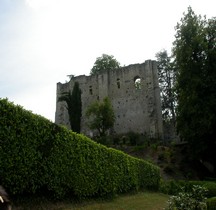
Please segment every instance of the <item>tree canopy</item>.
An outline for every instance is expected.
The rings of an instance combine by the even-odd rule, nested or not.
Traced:
[[[81,127],[82,106],[81,97],[81,91],[79,87],[79,83],[77,82],[75,82],[72,92],[71,91],[67,92],[64,92],[58,99],[58,101],[65,101],[67,105],[69,120],[72,131],[79,133],[80,133]]]
[[[173,120],[173,122],[175,122],[176,114],[176,104],[177,104],[176,100],[176,96],[174,88],[175,82],[176,77],[174,64],[171,60],[171,56],[169,56],[166,50],[162,50],[156,54],[159,79],[159,84],[161,93],[162,111],[163,118],[165,121],[168,120]]]
[[[86,112],[86,116],[91,119],[89,126],[90,129],[97,130],[100,136],[105,136],[107,130],[113,127],[115,120],[114,110],[113,109],[110,101],[108,97],[105,97],[102,102],[97,101],[92,104],[88,107]]]
[[[206,19],[196,15],[193,11],[191,7],[189,7],[187,12],[178,24],[176,28],[176,39],[174,43],[173,54],[174,54],[177,71],[177,87],[176,87],[178,99],[177,116],[177,128],[182,139],[188,142],[190,146],[190,154],[193,159],[207,161],[214,166],[214,174],[216,171],[216,158],[215,154],[216,148],[216,19],[214,18],[207,20]]]
[[[101,71],[106,70],[110,70],[115,69],[120,67],[120,63],[113,57],[115,56],[104,54],[102,56],[97,58],[95,62],[93,67],[90,72],[90,75],[95,75],[100,73]]]

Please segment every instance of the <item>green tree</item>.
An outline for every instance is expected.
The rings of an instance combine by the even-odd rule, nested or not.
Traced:
[[[103,102],[96,101],[87,108],[86,115],[91,120],[89,124],[89,128],[95,130],[97,130],[100,136],[105,136],[107,130],[113,127],[115,121],[115,117],[113,109],[110,101],[108,97],[104,98]]]
[[[176,31],[176,39],[174,43],[173,53],[174,53],[177,71],[177,95],[178,99],[177,116],[177,128],[182,139],[186,140],[189,144],[190,150],[190,154],[193,160],[204,160],[213,164],[215,171],[216,167],[216,158],[215,154],[216,148],[216,19],[214,18],[207,21],[206,19],[196,15],[193,11],[191,7],[189,7],[187,12],[181,20],[181,23],[177,24]]]
[[[176,79],[175,72],[174,64],[171,60],[171,56],[168,56],[168,54],[166,50],[162,50],[156,54],[159,80],[159,84],[161,92],[162,112],[164,121],[171,120],[175,123],[176,115],[176,104],[177,104],[176,100],[176,96],[174,88],[175,82],[175,77]]]
[[[62,93],[62,94],[58,99],[58,101],[65,101],[67,105],[68,112],[70,125],[72,130],[75,132],[80,133],[81,127],[82,106],[81,97],[81,91],[79,87],[79,83],[77,82],[75,82],[72,92],[71,91]]]
[[[95,62],[93,67],[90,72],[90,75],[94,75],[98,74],[103,70],[109,70],[116,69],[120,67],[120,63],[113,57],[115,56],[104,54],[102,56],[97,58]]]

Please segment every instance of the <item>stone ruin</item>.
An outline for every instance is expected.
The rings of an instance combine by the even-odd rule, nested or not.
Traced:
[[[81,95],[82,105],[81,134],[82,133],[88,136],[92,136],[93,132],[87,127],[88,120],[85,113],[88,106],[97,100],[102,101],[105,97],[109,97],[110,100],[113,107],[116,119],[112,132],[119,134],[124,134],[131,131],[137,133],[149,136],[151,138],[163,138],[162,110],[161,109],[160,91],[159,87],[157,65],[156,61],[148,60],[143,63],[131,65],[107,71],[103,71],[97,75],[88,76],[82,75],[74,77],[71,77],[70,81],[63,84],[61,83],[57,83],[57,99],[64,92],[72,91],[75,82],[78,82],[82,93]],[[64,125],[70,128],[68,112],[65,102],[58,102],[56,99],[56,109],[55,122],[58,124]]]

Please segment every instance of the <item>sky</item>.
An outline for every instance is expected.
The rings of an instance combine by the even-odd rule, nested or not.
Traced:
[[[187,10],[190,5],[196,14],[205,15],[209,18],[215,16],[216,0],[210,0],[113,0],[4,0],[0,0],[0,98],[6,98],[10,101],[20,105],[25,109],[37,114],[41,115],[54,122],[55,118],[56,98],[56,84],[59,82],[64,83],[70,79],[66,75],[88,75],[96,59],[104,54],[112,55],[119,61],[122,66],[138,63],[142,63],[147,59],[155,60],[155,54],[164,49],[170,53],[175,36],[175,27]]]

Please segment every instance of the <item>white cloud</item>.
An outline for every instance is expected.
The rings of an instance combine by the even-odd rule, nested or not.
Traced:
[[[43,115],[54,120],[56,83],[59,82],[65,82],[67,75],[72,74],[77,75],[84,74],[88,74],[94,63],[95,59],[103,53],[114,55],[117,60],[123,65],[143,62],[147,59],[154,59],[155,54],[163,48],[170,50],[174,36],[174,27],[190,4],[196,13],[204,15],[205,13],[209,18],[215,14],[215,0],[206,0],[205,2],[198,0],[153,0],[149,1],[137,0],[81,0],[77,1],[69,0],[23,0],[24,5],[16,3],[17,7],[14,12],[4,10],[4,16],[0,17],[0,70],[1,74],[0,81],[0,97],[7,97],[15,102],[20,104],[26,108]],[[0,10],[4,8],[2,2],[7,0],[0,1]],[[12,3],[7,7],[12,9]]]
[[[54,4],[58,1],[54,0],[25,0],[26,4],[30,7],[36,10],[46,7],[50,7],[49,6]]]

